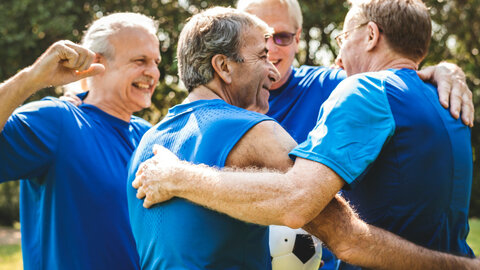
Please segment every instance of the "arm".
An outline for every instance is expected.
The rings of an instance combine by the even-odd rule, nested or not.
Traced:
[[[456,119],[458,119],[461,113],[462,120],[464,124],[472,127],[474,118],[474,107],[472,97],[472,93],[466,83],[465,75],[461,68],[454,64],[443,62],[437,65],[425,68],[417,72],[420,78],[425,81],[430,81],[437,86],[440,102],[444,108],[448,108],[450,106],[451,115]]]
[[[386,269],[390,270],[399,269],[417,269],[421,270],[428,269],[480,269],[480,260],[456,256],[431,250],[421,247],[409,242],[394,234],[376,227],[367,224],[360,220],[348,205],[343,198],[337,195],[318,216],[304,227],[305,230],[321,239],[338,258],[346,262],[364,267],[376,269]]]
[[[61,41],[53,44],[44,54],[42,54],[32,66],[24,69],[17,74],[0,85],[0,130],[2,130],[7,120],[14,110],[26,100],[31,95],[37,91],[45,87],[65,84],[76,80],[97,74],[103,71],[104,67],[99,64],[92,64],[95,54],[87,49],[68,41]]]
[[[304,226],[306,230],[320,238],[339,258],[351,264],[378,269],[443,269],[478,269],[480,261],[451,255],[422,248],[391,233],[367,224],[360,220],[343,199],[337,195],[334,199],[328,202],[324,210],[309,223]],[[223,172],[199,165],[194,165],[179,161],[173,154],[164,148],[155,147],[157,165],[162,167],[163,177],[190,177],[185,186],[168,187],[172,182],[160,187],[171,196],[178,193],[171,191],[178,189],[190,189],[194,192],[199,192],[198,189],[204,189],[204,199],[199,199],[202,203],[215,209],[227,209],[225,213],[235,217],[239,217],[246,221],[260,221],[268,225],[268,219],[260,215],[268,215],[272,213],[264,213],[261,208],[271,203],[272,211],[280,210],[279,215],[283,212],[292,212],[291,206],[286,205],[276,199],[288,202],[297,200],[289,198],[290,193],[266,202],[258,207],[255,196],[244,199],[237,209],[229,210],[225,205],[238,200],[237,193],[242,192],[251,193],[251,190],[243,189],[239,192],[233,182],[246,180],[242,178],[234,180],[226,176],[232,176],[239,173]],[[308,162],[297,168],[298,177],[302,177],[309,172]],[[231,181],[230,190],[219,191],[217,185],[224,180]],[[304,202],[303,208],[316,203],[316,198],[325,197],[318,193],[316,197]],[[269,197],[271,190],[259,190],[259,196]],[[253,205],[257,206],[250,209],[250,213],[244,213],[244,207]],[[154,173],[158,176],[157,172],[148,169],[138,175]],[[268,177],[280,173],[266,172],[263,174]],[[256,212],[250,220],[244,218],[252,212]],[[288,187],[289,192],[297,187]],[[320,172],[322,167],[318,167],[316,173]],[[159,186],[149,186],[155,190]],[[219,198],[222,202],[212,202]],[[147,192],[147,197],[154,193]],[[297,209],[299,216],[302,209]],[[261,178],[252,181],[262,181]],[[141,177],[134,180],[139,182]],[[145,163],[149,166],[154,163]],[[207,187],[201,187],[204,183]],[[281,218],[278,223],[282,224]],[[218,193],[223,193],[220,197]]]
[[[338,177],[329,177],[334,173],[322,164],[306,160],[297,160],[294,167],[286,173],[254,169],[243,171],[235,171],[229,170],[221,171],[204,166],[192,166],[186,162],[174,161],[163,159],[157,148],[156,156],[142,164],[137,172],[137,176],[132,186],[138,188],[137,197],[141,198],[146,195],[144,206],[149,207],[155,203],[167,200],[174,196],[185,198],[194,202],[227,214],[238,219],[265,225],[270,224],[278,224],[293,227],[299,227],[315,217],[333,197],[343,185],[343,181]],[[237,144],[227,158],[227,166],[242,167],[249,167],[253,166],[270,168],[285,171],[293,164],[292,160],[288,156],[289,151],[297,144],[275,121],[264,121],[252,128]],[[315,192],[322,189],[322,194]],[[313,165],[313,169],[307,165]]]

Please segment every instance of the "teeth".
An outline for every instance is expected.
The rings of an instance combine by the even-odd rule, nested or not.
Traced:
[[[146,83],[144,83],[139,82],[135,84],[137,85],[136,86],[139,88],[143,88],[146,89],[150,88],[150,85]]]

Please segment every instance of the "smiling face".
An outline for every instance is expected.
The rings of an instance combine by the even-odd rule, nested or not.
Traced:
[[[267,48],[269,52],[269,59],[276,67],[280,74],[280,80],[272,85],[272,90],[279,88],[288,80],[293,62],[295,58],[295,55],[298,50],[298,45],[300,38],[301,28],[295,27],[295,20],[290,16],[288,16],[289,11],[287,6],[276,2],[263,1],[249,7],[244,11],[255,15],[261,19],[274,29],[274,33],[286,32],[295,34],[293,41],[290,45],[284,46],[276,45],[271,37],[267,41]]]
[[[267,113],[269,106],[268,101],[269,95],[269,91],[274,81],[279,80],[279,73],[273,65],[268,59],[268,52],[266,48],[264,33],[256,26],[245,31],[242,38],[243,43],[240,49],[240,56],[245,60],[242,62],[231,62],[234,67],[232,75],[232,82],[229,86],[232,99],[232,104],[245,109],[262,113]]]
[[[144,29],[139,27],[133,28],[124,28],[117,33],[111,36],[109,40],[115,51],[115,56],[111,59],[103,59],[106,70],[103,76],[102,81],[104,85],[103,89],[111,89],[109,97],[111,104],[116,107],[116,110],[131,113],[138,111],[151,105],[151,98],[159,79],[160,74],[158,68],[160,60],[159,45],[158,38]]]

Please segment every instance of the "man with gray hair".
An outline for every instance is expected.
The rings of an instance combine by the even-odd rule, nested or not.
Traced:
[[[356,2],[346,17],[344,31],[337,39],[341,49],[339,65],[345,69],[349,77],[336,88],[322,107],[317,125],[305,141],[289,153],[296,159],[292,168],[285,173],[270,171],[247,171],[229,172],[180,162],[163,148],[156,147],[157,155],[141,166],[133,183],[138,190],[137,197],[145,197],[144,205],[148,206],[175,197],[183,198],[246,221],[262,224],[281,224],[293,227],[303,227],[323,240],[341,260],[364,267],[391,269],[478,269],[479,260],[451,256],[415,247],[397,237],[395,245],[388,234],[381,234],[375,227],[353,226],[355,215],[349,214],[350,222],[329,217],[325,212],[331,212],[332,200],[341,188],[345,187],[344,193],[367,222],[390,231],[424,247],[473,258],[473,253],[466,243],[468,231],[468,208],[471,186],[472,160],[469,129],[440,106],[435,88],[421,81],[416,73],[420,61],[425,57],[430,40],[430,17],[424,4],[418,0],[373,0]],[[243,140],[257,129],[253,128],[240,142],[251,147],[245,153],[259,152],[257,146],[275,139],[274,133],[258,132],[248,140]],[[270,159],[278,159],[277,153],[263,150]],[[417,23],[409,29],[411,21]]]
[[[141,137],[149,128],[151,124],[131,114],[151,105],[150,100],[159,78],[158,66],[160,59],[156,22],[143,15],[132,13],[117,13],[99,19],[89,27],[83,39],[83,47],[68,41],[60,41],[54,44],[32,65],[0,85],[0,125],[3,129],[0,134],[0,181],[21,179],[20,210],[24,269],[138,269],[138,256],[129,224],[125,191],[126,165]],[[27,104],[15,110],[25,99],[39,89],[53,85],[61,85],[93,75],[88,80],[89,92],[83,95],[83,104],[78,107],[54,98],[48,98]]]

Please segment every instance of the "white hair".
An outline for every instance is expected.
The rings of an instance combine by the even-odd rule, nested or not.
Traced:
[[[286,5],[288,11],[291,18],[295,24],[294,27],[297,29],[301,28],[303,23],[303,18],[300,6],[298,0],[263,0],[238,0],[236,7],[237,9],[248,12],[249,8],[256,6],[267,4],[269,2],[278,2],[275,4]],[[266,5],[264,8],[268,8]],[[279,16],[283,16],[280,13]]]
[[[150,33],[156,36],[158,29],[158,23],[150,17],[137,13],[124,12],[126,13],[114,13],[103,17],[93,22],[86,31],[82,40],[82,45],[96,53],[102,54],[105,58],[113,59],[115,54],[114,47],[110,45],[109,37],[113,35],[123,28],[128,28],[139,27],[143,28]]]

